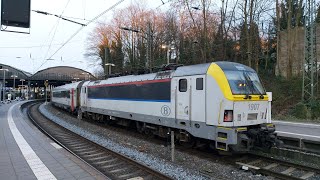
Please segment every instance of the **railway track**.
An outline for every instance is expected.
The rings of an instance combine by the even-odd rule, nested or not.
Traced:
[[[223,156],[215,154],[211,151],[194,149],[186,149],[176,145],[176,149],[194,156],[195,154],[199,157],[213,161],[219,161],[219,162],[237,166],[243,169],[252,171],[257,174],[261,174],[274,177],[281,179],[299,179],[316,180],[320,180],[320,170],[315,168],[300,165],[279,160],[254,154],[250,154],[238,156]],[[201,174],[209,179],[214,177],[215,172],[199,170]],[[153,139],[152,142],[162,144],[163,140],[160,141]],[[122,128],[114,128],[118,131]],[[111,126],[105,126],[109,128]]]
[[[61,146],[79,158],[83,161],[103,174],[108,178],[113,179],[129,179],[134,178],[148,180],[156,180],[173,179],[140,163],[120,154],[110,150],[97,144],[82,137],[70,131],[51,121],[42,115],[38,110],[40,103],[28,105],[27,113],[29,117],[35,124],[42,131],[46,134]]]
[[[241,167],[242,169],[247,170],[254,171],[252,172],[257,173],[265,175],[269,175],[280,179],[295,180],[295,179],[300,180],[319,180],[320,178],[320,169],[299,165],[294,163],[290,163],[285,161],[280,160],[266,157],[254,154],[249,154],[241,158],[236,160],[235,164]]]

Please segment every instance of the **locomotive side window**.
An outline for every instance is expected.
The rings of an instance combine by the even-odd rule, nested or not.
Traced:
[[[88,87],[87,92],[88,98],[99,99],[107,99],[120,100],[149,101],[166,102],[170,102],[170,97],[171,89],[170,91],[171,81],[169,80],[165,80],[167,81],[159,82],[141,83],[137,82],[136,84],[131,84],[133,83],[114,85],[110,86],[92,87]]]
[[[70,92],[68,91],[56,91],[58,92],[53,92],[53,97],[62,98],[70,98]]]
[[[197,78],[196,81],[196,90],[203,90],[203,78]]]
[[[186,92],[187,90],[187,79],[180,79],[179,82],[179,91],[182,92]]]

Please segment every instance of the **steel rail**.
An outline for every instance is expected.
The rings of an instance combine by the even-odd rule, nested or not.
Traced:
[[[62,147],[94,169],[101,173],[105,177],[113,179],[122,179],[122,177],[126,176],[122,174],[119,176],[116,175],[118,171],[125,169],[125,167],[133,167],[137,172],[142,171],[138,174],[147,174],[147,177],[150,177],[150,175],[155,179],[173,179],[159,172],[159,171],[154,170],[149,167],[142,164],[123,155],[106,148],[94,142],[90,141],[79,135],[74,133],[44,117],[39,111],[36,119],[34,116],[35,107],[37,112],[38,110],[39,104],[33,103],[27,107],[27,113],[29,117],[32,121],[37,127],[54,141]],[[89,154],[85,154],[85,150],[82,154],[77,153],[72,149],[77,149],[76,147],[72,147],[62,142],[61,138],[54,137],[48,130],[41,126],[39,122],[36,120],[40,118],[46,119],[46,126],[52,126],[48,124],[54,124],[54,126],[58,126],[63,131],[68,131],[68,134],[71,134],[76,137],[75,142],[79,142],[80,145],[80,139],[82,145],[84,140],[88,143],[88,147],[96,147],[93,149],[97,149],[98,152],[104,152],[108,155],[111,155],[119,160],[116,162],[121,161],[121,164],[124,162],[129,166],[120,166],[124,169],[113,170],[110,172],[106,171],[103,167],[99,166],[100,164],[105,163],[113,160],[107,160],[103,161],[102,158],[96,157],[97,161],[88,162],[89,159],[85,160],[85,156],[89,156]],[[113,165],[105,165],[106,168],[115,166],[118,163],[114,162]],[[85,145],[82,147],[84,148],[78,147],[78,150],[84,149]],[[68,137],[68,141],[70,141],[70,137]],[[55,132],[59,132],[56,129]],[[94,154],[91,156],[95,157]],[[135,174],[131,172],[130,174]]]
[[[235,165],[236,164],[240,166],[244,169],[250,170],[256,173],[265,174],[263,175],[268,175],[281,179],[289,180],[294,179],[292,180],[297,179],[301,180],[303,179],[307,179],[305,175],[310,174],[312,174],[309,178],[315,175],[320,178],[320,169],[312,167],[289,162],[282,160],[264,156],[252,153],[249,153],[247,157],[243,160],[235,161]],[[298,176],[293,175],[295,171],[304,171],[305,173]],[[256,166],[254,162],[262,162],[270,164],[268,165],[262,165],[264,166],[257,165]],[[281,171],[277,171],[273,168],[277,168],[281,167],[281,166],[286,168],[286,170]],[[250,160],[250,162],[243,162],[244,160],[246,161]],[[274,166],[271,165],[274,164]]]
[[[107,179],[110,179],[107,176],[97,169],[80,157],[68,148],[49,133],[41,126],[37,122],[34,117],[33,117],[28,109],[29,109],[36,104],[39,104],[39,102],[28,102],[22,105],[26,106],[21,108],[25,108],[27,109],[26,113],[27,112],[28,117],[37,128],[52,140],[66,150],[77,158],[79,159],[87,165],[95,170],[101,175]]]

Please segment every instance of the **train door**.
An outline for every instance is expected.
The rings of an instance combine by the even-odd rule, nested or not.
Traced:
[[[191,84],[190,77],[182,77],[177,79],[176,102],[176,119],[183,120],[191,120],[190,111],[190,90]]]
[[[87,106],[86,101],[87,103],[87,87],[85,86],[83,86],[81,92],[81,99],[80,97],[81,101],[81,105],[83,106]]]
[[[192,76],[191,81],[192,86],[191,87],[191,91],[190,93],[191,95],[189,100],[191,105],[190,107],[191,115],[191,120],[199,121],[201,122],[205,122],[206,115],[205,111],[206,99],[206,93],[205,75],[198,75],[196,76]]]
[[[80,82],[77,86],[76,91],[76,104],[77,102],[76,107],[78,108],[82,105],[80,104],[84,102],[81,102],[82,97],[80,97],[84,95],[81,94],[81,90],[83,89],[81,89],[85,81]]]
[[[74,88],[71,88],[71,93],[70,91],[71,99],[71,110],[73,113],[74,109],[74,104],[75,106],[74,102],[74,98],[75,100],[74,95]]]

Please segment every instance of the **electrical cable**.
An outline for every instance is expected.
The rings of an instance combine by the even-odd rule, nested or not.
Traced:
[[[83,0],[83,13],[84,17],[83,20],[86,20],[85,17],[86,4],[86,0]]]
[[[50,59],[59,51],[80,32],[85,26],[80,27],[70,38],[68,38],[52,55],[47,59]],[[99,18],[103,15],[117,6],[125,0],[119,0],[116,4],[112,5],[112,6],[101,13],[85,24],[86,26],[93,22]],[[39,67],[38,69],[37,67],[37,72],[47,61],[46,59]]]
[[[47,45],[43,45],[27,46],[0,46],[0,49],[17,49],[28,48],[26,49],[31,48],[37,48],[48,47],[49,45],[48,43]],[[56,44],[52,44],[52,46],[56,46],[64,44],[62,43],[58,43]],[[77,40],[69,42],[70,43],[75,43],[80,41],[81,40]]]
[[[163,6],[173,0],[167,0],[169,1],[165,2],[162,0],[161,0],[162,4],[155,8],[156,9],[161,8],[159,7]]]
[[[50,49],[51,49],[51,46],[53,41],[59,25],[60,19],[61,18],[58,18],[57,23],[57,25],[54,32],[53,36],[51,40],[45,56],[44,55],[44,60],[45,60],[48,54]],[[71,0],[68,0],[62,12],[59,17],[61,17],[66,9],[70,1]]]

